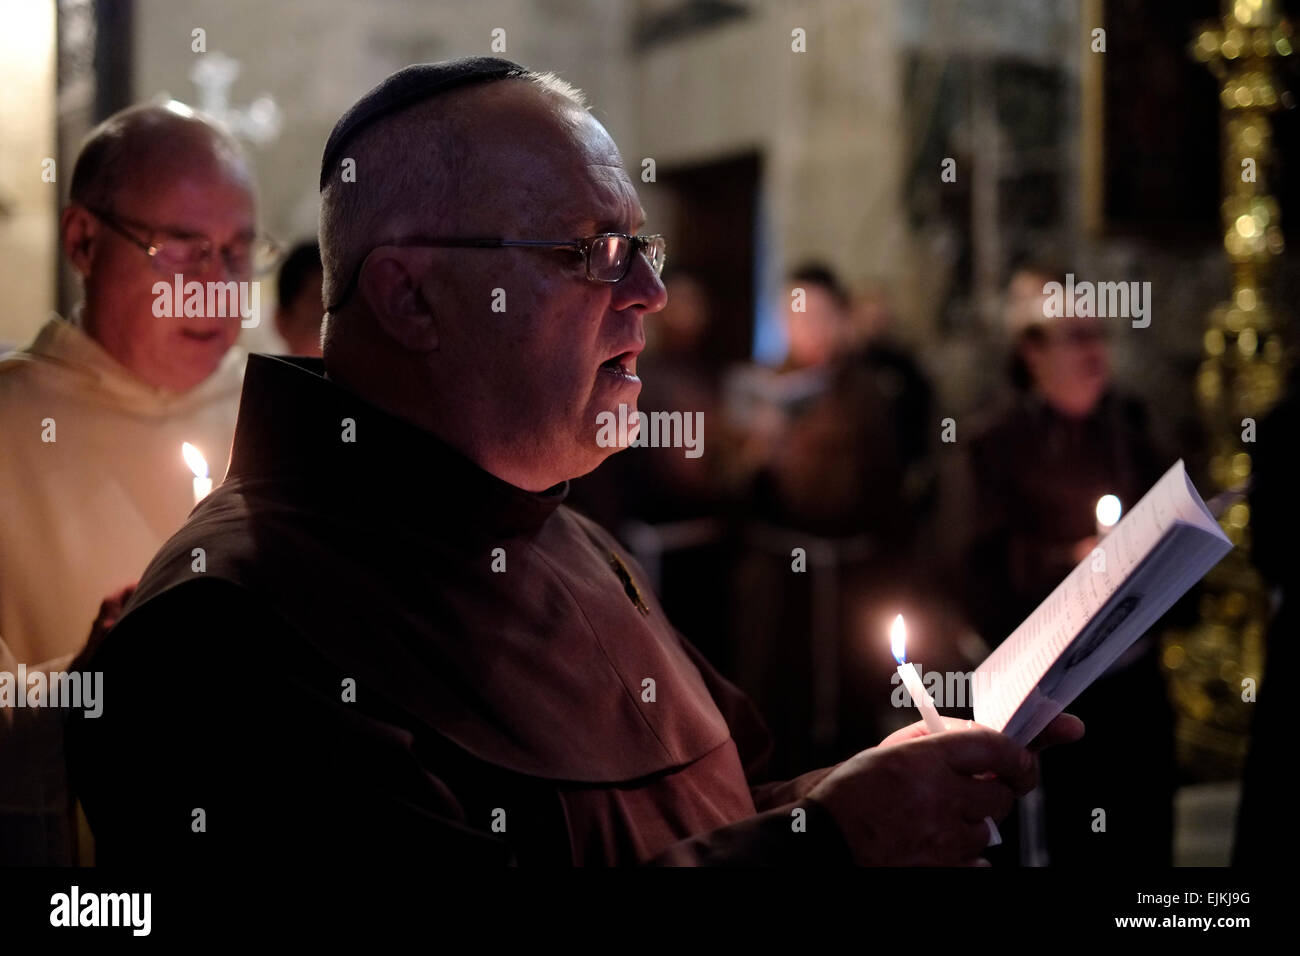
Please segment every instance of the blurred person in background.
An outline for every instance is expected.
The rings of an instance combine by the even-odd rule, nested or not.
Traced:
[[[845,703],[839,715],[840,745],[848,749],[894,727],[900,716],[882,690],[897,682],[897,665],[883,636],[896,613],[904,613],[912,634],[912,656],[926,671],[965,672],[973,666],[963,650],[959,636],[966,627],[960,609],[953,602],[936,600],[943,592],[933,545],[933,515],[938,499],[934,451],[938,423],[933,387],[920,364],[894,334],[896,317],[889,293],[883,285],[873,282],[865,284],[852,299],[844,363],[871,382],[883,400],[901,475],[895,500],[895,524],[878,558],[845,584],[853,603],[848,610],[849,631],[842,661],[842,696]]]
[[[298,243],[284,259],[279,270],[275,319],[275,329],[285,343],[288,354],[312,357],[321,357],[321,327],[324,310],[322,295],[323,272],[318,242],[314,241]]]
[[[83,281],[84,299],[69,319],[52,316],[31,344],[0,361],[0,428],[6,436],[6,453],[0,460],[0,632],[17,661],[31,664],[73,653],[83,644],[103,598],[131,581],[193,507],[192,473],[180,454],[183,441],[197,445],[214,471],[224,467],[230,447],[245,355],[235,347],[241,317],[194,314],[159,317],[157,283],[171,291],[177,274],[188,280],[251,280],[264,243],[256,235],[252,174],[235,140],[180,104],[136,106],[116,114],[91,132],[76,162],[69,203],[61,218],[62,250]]]
[[[1013,349],[1008,395],[976,424],[966,450],[969,465],[971,526],[966,550],[963,585],[970,619],[991,647],[1005,639],[1093,549],[1098,541],[1097,504],[1102,495],[1116,495],[1125,509],[1133,506],[1173,462],[1157,449],[1143,405],[1113,384],[1108,320],[1086,315],[1048,318],[1046,284],[1065,280],[1055,268],[1027,264],[1013,271],[1008,284],[1004,317]],[[1174,778],[1173,717],[1158,659],[1158,637],[1152,632],[1141,639],[1073,704],[1089,727],[1088,738],[1068,762],[1044,760],[1042,829],[1030,822],[1028,862],[1042,862],[1039,849],[1044,841],[1050,865],[1081,866],[1124,864],[1170,865]],[[1106,831],[1094,831],[1094,810],[1105,810]],[[1006,845],[1009,855],[1015,846],[1014,832]],[[1139,777],[1147,783],[1139,789],[1130,784]]]
[[[751,366],[734,373],[727,385],[728,416],[745,438],[737,455],[748,478],[745,547],[736,569],[730,646],[737,682],[760,701],[777,739],[777,751],[795,761],[814,759],[838,745],[839,728],[850,726],[855,737],[876,735],[879,729],[849,691],[834,694],[852,713],[828,702],[832,684],[856,680],[837,663],[867,593],[889,588],[910,544],[910,520],[903,502],[903,467],[893,406],[875,367],[865,361],[853,334],[850,296],[837,275],[822,263],[809,263],[793,271],[787,281],[785,323],[789,352],[777,370]],[[808,573],[792,573],[792,549],[804,548]]]
[[[42,671],[61,670],[86,640],[104,599],[134,582],[162,543],[180,527],[195,503],[192,472],[182,457],[182,443],[194,443],[214,471],[223,470],[230,450],[246,355],[234,345],[242,324],[239,313],[222,317],[179,307],[159,318],[157,282],[171,289],[176,280],[251,280],[257,265],[270,261],[270,245],[256,235],[253,175],[236,141],[226,132],[175,102],[127,108],[93,129],[80,150],[60,225],[63,252],[82,280],[84,299],[69,318],[50,316],[31,344],[0,359],[0,588],[0,663]],[[27,709],[0,713],[0,862],[65,863],[71,851],[59,728],[40,719],[56,711]]]
[[[859,534],[889,535],[898,529],[902,466],[889,400],[873,370],[855,349],[848,293],[839,278],[826,265],[811,263],[792,271],[787,288],[785,320],[788,350],[784,363],[774,371],[750,368],[734,379],[742,417],[749,422],[746,455],[753,473],[753,514],[763,521],[828,537],[846,537]]]

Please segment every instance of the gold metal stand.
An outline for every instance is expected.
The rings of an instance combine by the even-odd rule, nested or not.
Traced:
[[[1267,284],[1273,261],[1284,248],[1277,203],[1268,191],[1267,176],[1273,153],[1270,114],[1280,107],[1283,94],[1273,72],[1277,58],[1292,55],[1292,29],[1271,0],[1226,0],[1222,19],[1203,25],[1191,49],[1196,59],[1206,64],[1220,81],[1224,156],[1223,202],[1224,246],[1233,271],[1233,296],[1213,309],[1203,340],[1204,355],[1196,382],[1199,405],[1210,438],[1212,493],[1246,489],[1252,473],[1252,427],[1279,398],[1287,365],[1278,320],[1267,303]],[[1245,498],[1230,504],[1219,520],[1236,547],[1205,579],[1198,623],[1188,632],[1167,634],[1162,654],[1178,716],[1179,763],[1202,778],[1217,779],[1238,775],[1245,754],[1252,704],[1243,700],[1243,681],[1262,677],[1264,634],[1269,617],[1268,594],[1259,575],[1249,562],[1251,514]]]

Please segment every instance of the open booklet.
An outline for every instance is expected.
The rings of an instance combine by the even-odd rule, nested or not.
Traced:
[[[975,722],[1004,732],[1024,746],[1150,628],[1190,588],[1229,552],[1233,546],[1205,505],[1179,459],[1097,546],[978,668],[971,683]]]

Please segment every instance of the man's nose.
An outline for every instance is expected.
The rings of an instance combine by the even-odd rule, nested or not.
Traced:
[[[663,309],[667,301],[667,291],[661,279],[655,272],[645,255],[639,252],[635,256],[635,260],[627,275],[614,286],[611,306],[616,311],[637,307],[645,313],[654,313]]]
[[[187,279],[192,279],[203,282],[212,281],[224,281],[228,279],[238,279],[242,277],[231,274],[227,263],[220,250],[216,248],[207,259],[202,262],[201,267],[192,271],[192,275],[187,275]]]

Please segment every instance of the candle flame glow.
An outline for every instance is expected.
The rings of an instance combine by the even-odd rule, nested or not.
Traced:
[[[891,648],[893,655],[900,665],[905,662],[906,628],[903,616],[900,612],[892,623],[890,632]]]
[[[1103,528],[1110,528],[1118,522],[1122,512],[1122,506],[1118,497],[1112,494],[1108,494],[1101,497],[1097,502],[1095,512],[1098,525]]]
[[[196,447],[188,442],[184,442],[182,446],[182,454],[186,463],[197,478],[205,478],[209,476],[209,469],[205,458]]]

